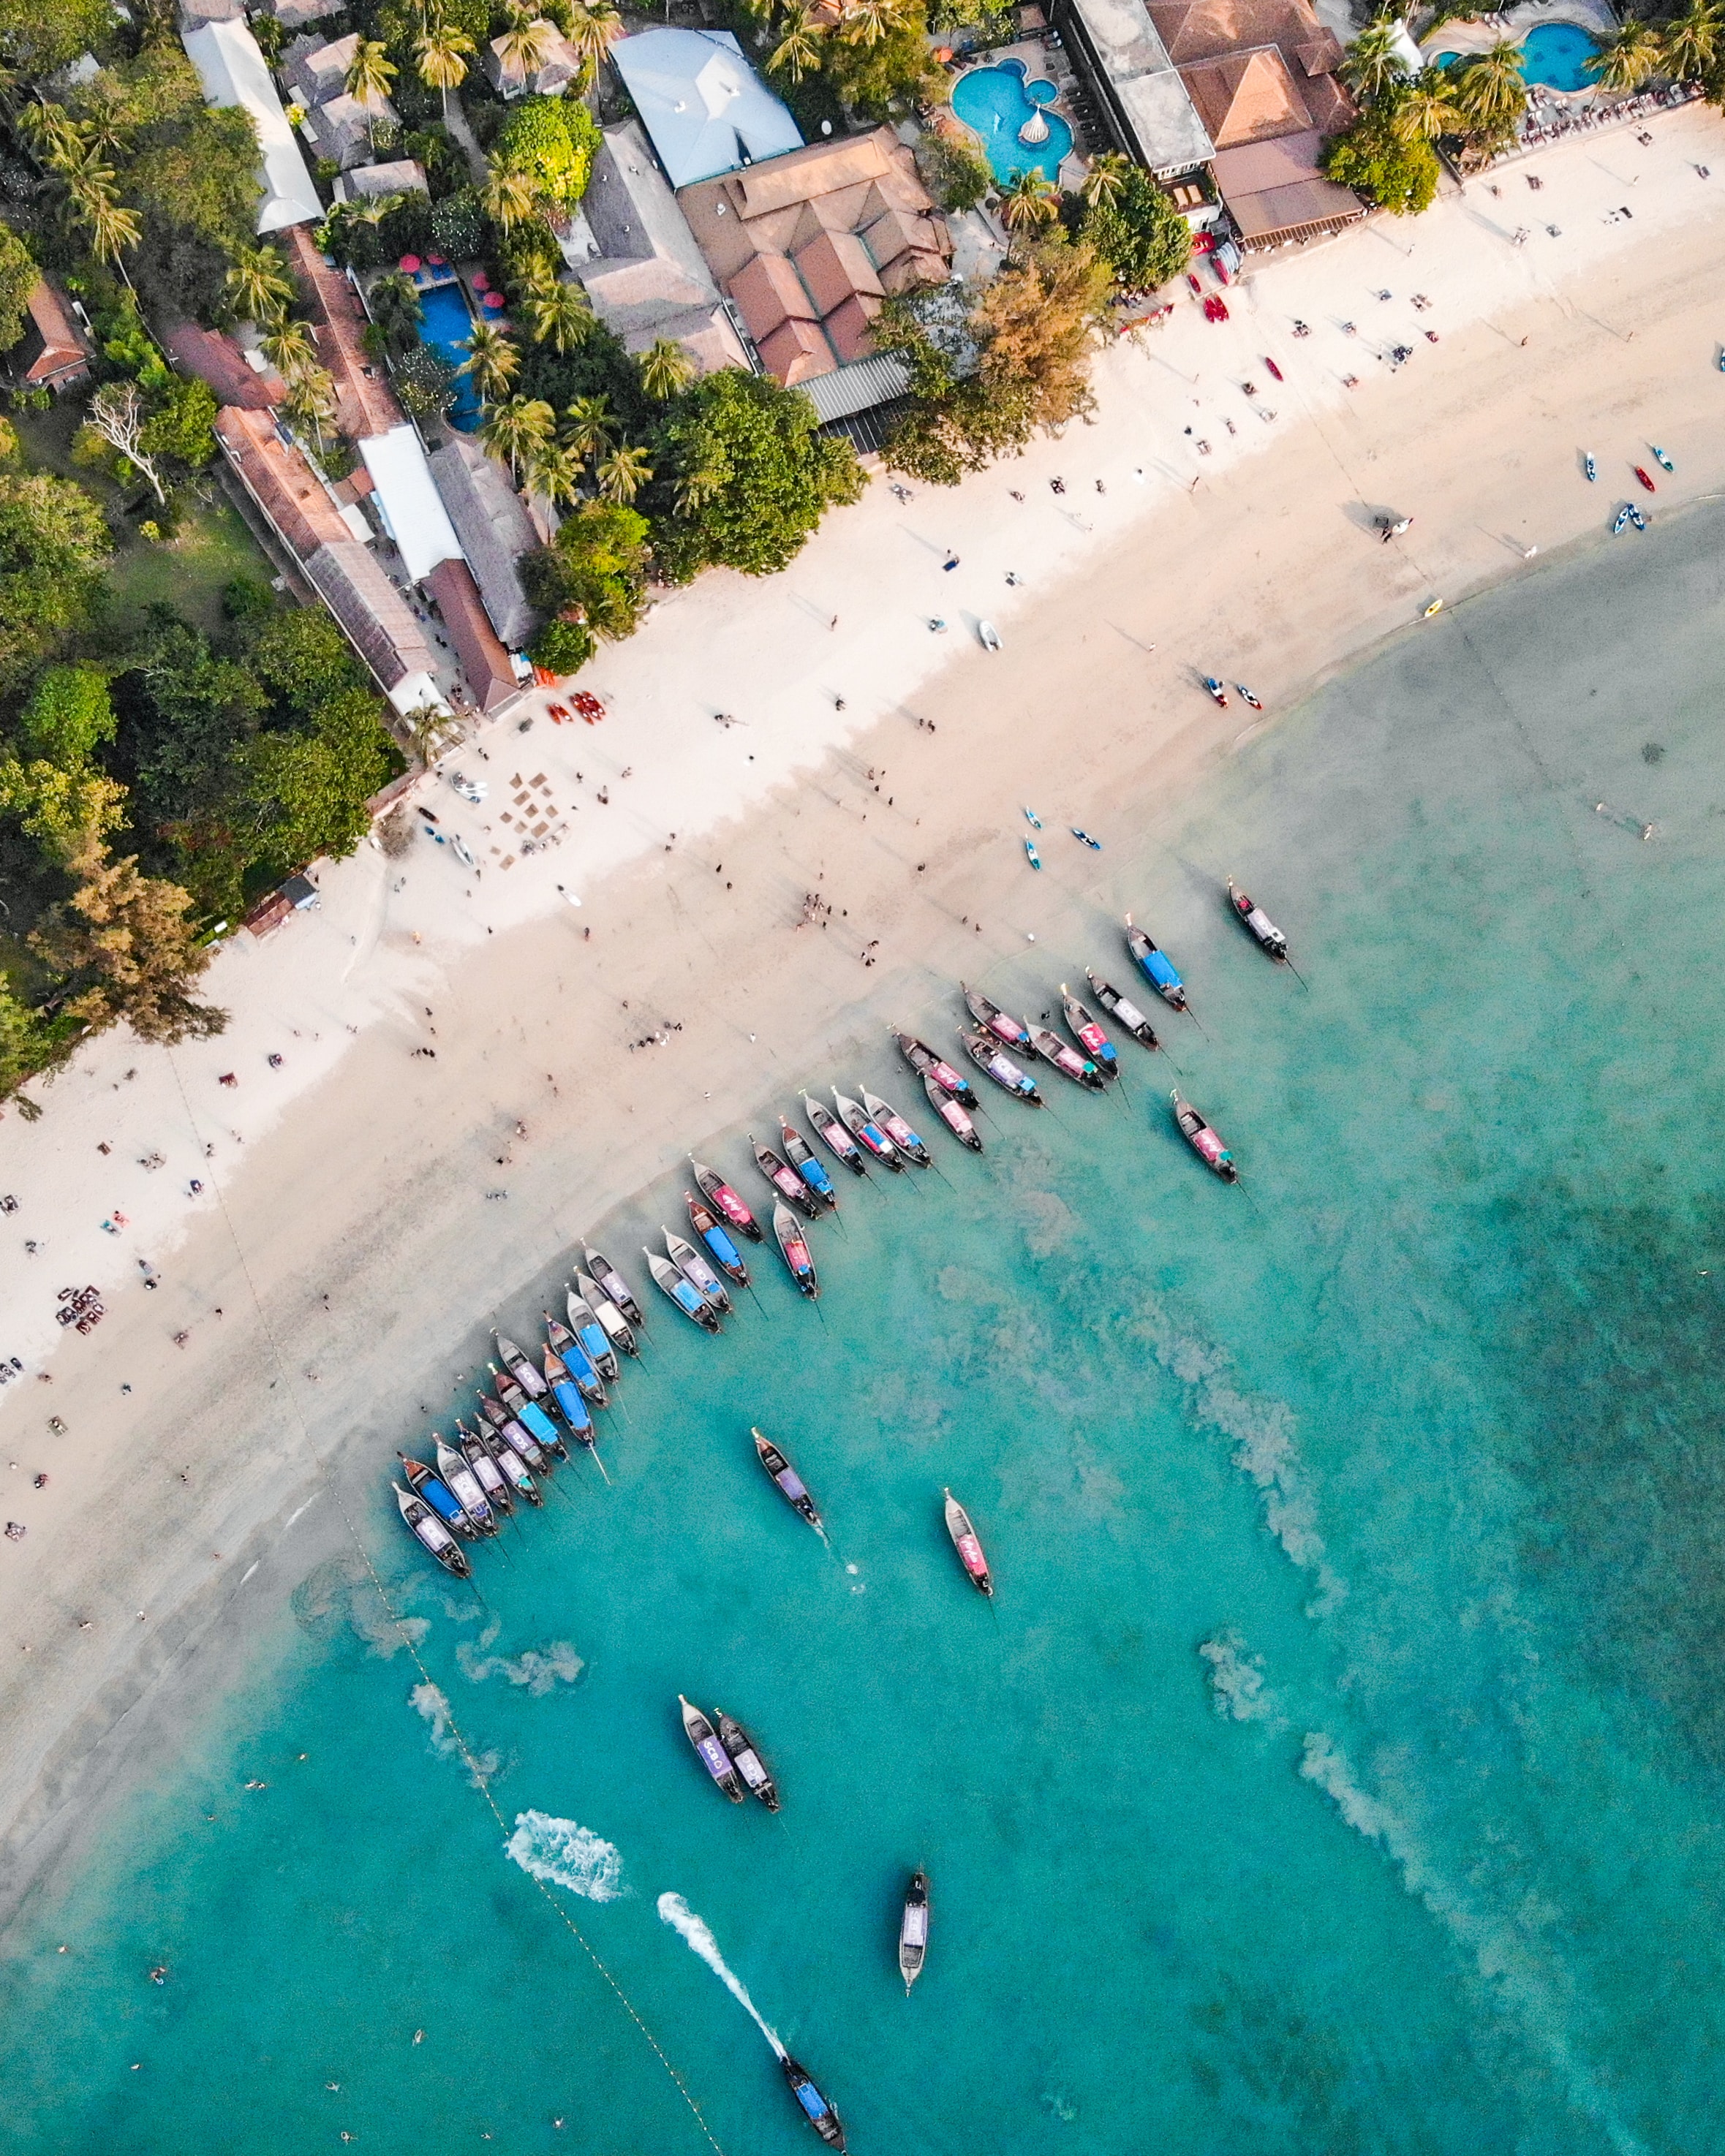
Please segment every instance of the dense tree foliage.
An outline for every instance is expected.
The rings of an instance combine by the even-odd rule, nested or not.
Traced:
[[[111,550],[111,539],[97,505],[81,487],[49,475],[0,471],[0,691],[22,685],[36,663],[85,619],[100,588],[101,569]]]
[[[1328,179],[1350,188],[1373,204],[1399,215],[1418,214],[1430,206],[1438,187],[1440,169],[1433,144],[1398,126],[1394,109],[1386,102],[1365,110],[1350,128],[1326,145],[1322,167]]]
[[[1126,292],[1147,292],[1178,276],[1186,267],[1192,251],[1191,229],[1163,188],[1141,167],[1127,163],[1107,189],[1087,202],[1081,198],[1074,221],[1077,233],[1108,270],[1117,286]]]
[[[27,246],[8,226],[0,223],[0,352],[9,352],[23,334],[27,321],[27,302],[40,273]]]
[[[494,153],[497,162],[528,179],[538,199],[562,209],[571,207],[585,193],[599,140],[598,127],[584,105],[560,98],[528,96],[512,105],[497,136]]]

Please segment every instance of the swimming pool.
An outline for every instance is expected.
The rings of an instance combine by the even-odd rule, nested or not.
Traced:
[[[420,332],[423,343],[436,351],[454,368],[463,367],[468,357],[467,341],[473,328],[473,318],[460,284],[451,281],[420,292],[423,318]],[[482,408],[469,375],[457,374],[454,403],[449,413],[449,424],[464,431],[472,432],[479,424]]]
[[[1029,144],[1019,140],[1020,129],[1059,95],[1055,84],[1043,78],[1027,83],[1024,63],[1015,59],[968,72],[957,81],[951,95],[954,114],[975,133],[997,181],[1005,184],[1023,169],[1039,168],[1050,182],[1057,181],[1060,167],[1072,147],[1072,130],[1064,120],[1051,113],[1045,114],[1047,139]]]
[[[1572,92],[1594,88],[1595,80],[1585,64],[1599,49],[1598,40],[1581,27],[1561,21],[1535,25],[1528,33],[1522,45],[1521,71],[1527,85]],[[1430,64],[1442,69],[1476,56],[1445,50],[1433,56]]]

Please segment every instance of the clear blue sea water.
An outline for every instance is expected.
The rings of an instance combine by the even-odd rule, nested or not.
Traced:
[[[38,2153],[466,2148],[701,2156],[702,2128],[557,1912],[577,1921],[734,2155],[813,2148],[744,2010],[655,1912],[675,1892],[703,1918],[762,2013],[839,2101],[858,2152],[1572,2156],[1716,2148],[1721,2065],[1725,1466],[1718,1442],[1725,808],[1721,517],[1706,511],[1453,610],[1323,690],[1183,799],[1115,824],[1101,803],[1055,803],[1106,839],[1101,858],[1050,846],[1048,936],[989,976],[1004,1001],[1034,1010],[1088,961],[1123,978],[1117,915],[1132,905],[1181,965],[1199,1012],[1156,1060],[1126,1042],[1127,1096],[994,1105],[984,1159],[941,1149],[944,1180],[845,1192],[845,1229],[815,1231],[826,1291],[816,1317],[763,1260],[761,1300],[713,1343],[659,1306],[606,1449],[614,1484],[565,1468],[548,1509],[481,1559],[485,1604],[427,1574],[388,1512],[382,1469],[404,1420],[348,1478],[370,1551],[414,1630],[423,1677],[357,1561],[304,1579],[243,1689],[213,1706],[174,1771],[117,1815],[100,1855],[13,1932],[0,1993],[6,2148]],[[679,1691],[748,1723],[781,1777],[783,1812],[732,1810],[706,1783],[675,1718]],[[772,1494],[750,1455],[754,1421],[783,1441],[824,1507],[830,1553]],[[934,1881],[929,1969],[907,2002],[892,1961],[898,1893],[918,1862]],[[1165,1090],[1177,1075],[1243,1163],[1237,1188],[1214,1183],[1169,1132]],[[1289,931],[1305,984],[1270,968],[1222,912],[1231,871]],[[961,1578],[939,1521],[945,1484],[973,1509],[999,1584],[990,1608]],[[614,1257],[675,1207],[670,1183],[598,1229]],[[872,1034],[831,1075],[914,1098]],[[502,1845],[526,1814],[518,1846],[545,1870],[600,1890],[614,1849],[615,1898],[539,1887]],[[741,1178],[764,1100],[709,1149]],[[932,980],[901,1016],[936,1035],[955,1011]],[[477,1793],[429,1677],[488,1777]]]

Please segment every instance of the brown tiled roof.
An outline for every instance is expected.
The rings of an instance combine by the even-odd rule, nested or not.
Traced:
[[[283,440],[266,412],[229,405],[218,411],[214,429],[237,474],[291,552],[303,562],[326,543],[350,541],[352,535],[336,506],[298,449]]]
[[[1219,151],[1213,167],[1218,187],[1243,239],[1254,243],[1304,228],[1353,219],[1364,214],[1363,207],[1352,192],[1322,177],[1316,164],[1324,138],[1315,130]]]
[[[759,341],[787,319],[819,320],[819,311],[803,287],[793,264],[783,255],[757,255],[727,282],[726,290],[740,310],[752,335]]]
[[[1348,125],[1355,110],[1342,85],[1328,80],[1343,55],[1339,40],[1319,19],[1309,0],[1147,0],[1148,11],[1155,27],[1207,124],[1211,107],[1200,98],[1193,72],[1201,63],[1234,59],[1269,47],[1279,52],[1291,82],[1302,85],[1304,118],[1290,119],[1290,132],[1317,125],[1327,133]],[[1236,141],[1263,139],[1249,132],[1235,136]],[[1212,83],[1205,93],[1213,102],[1219,94]],[[1315,100],[1312,89],[1321,83],[1324,94]],[[1222,147],[1213,125],[1210,133]]]
[[[1217,150],[1311,130],[1314,121],[1280,52],[1272,45],[1181,68],[1180,76]]]
[[[870,357],[875,350],[870,327],[882,303],[880,299],[868,294],[853,293],[824,319],[823,326],[841,364]]]
[[[480,711],[490,713],[520,691],[506,651],[493,629],[476,584],[465,562],[450,558],[439,564],[424,580],[425,589],[436,602],[466,680]]]
[[[367,547],[352,538],[343,526],[341,539],[322,544],[304,563],[306,573],[388,692],[411,675],[433,671],[433,657],[418,618]]]
[[[207,330],[189,320],[176,324],[165,333],[162,342],[187,372],[207,382],[223,405],[265,411],[280,401],[285,389],[273,368],[261,374],[251,367],[236,341],[224,333]]]
[[[30,321],[13,353],[12,363],[18,379],[32,387],[52,386],[81,378],[88,371],[91,347],[55,287],[44,277],[39,275],[26,303]]]
[[[875,266],[863,243],[852,233],[823,232],[797,252],[794,265],[817,311],[825,315],[859,292],[879,297],[883,290]]]
[[[336,381],[337,420],[342,432],[355,441],[385,433],[403,423],[403,415],[389,387],[381,362],[374,364],[366,357],[361,341],[367,319],[360,300],[345,275],[325,262],[305,226],[292,226],[283,235],[294,270],[307,290],[316,320],[316,337],[321,359]]]
[[[765,367],[785,386],[791,387],[817,374],[832,371],[834,362],[833,353],[819,328],[811,321],[788,320],[757,345]]]

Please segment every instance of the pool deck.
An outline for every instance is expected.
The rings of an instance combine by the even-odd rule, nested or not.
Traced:
[[[1062,119],[1072,131],[1075,145],[1059,167],[1058,184],[1067,192],[1076,191],[1089,167],[1090,159],[1077,146],[1085,131],[1068,95],[1076,79],[1061,51],[1035,40],[1020,40],[978,56],[975,64],[952,78],[952,86],[978,69],[999,67],[1009,60],[1019,60],[1026,70],[1026,81],[1053,80],[1058,95],[1045,110]],[[966,127],[966,132],[983,148],[974,130]]]

